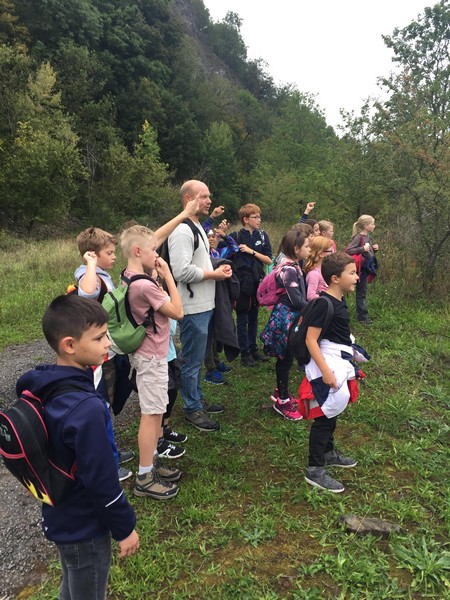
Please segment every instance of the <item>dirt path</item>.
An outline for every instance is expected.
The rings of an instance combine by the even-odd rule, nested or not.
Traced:
[[[57,556],[54,546],[44,538],[41,527],[41,515],[40,504],[32,498],[7,470],[0,459],[0,517],[2,540],[0,547],[0,580],[2,584],[0,591],[0,600],[12,600],[27,586],[35,586],[45,579],[48,563]],[[13,346],[0,353],[0,406],[4,407],[15,399],[15,384],[20,375],[38,364],[54,362],[54,354],[43,339],[23,345]],[[116,432],[120,435],[120,430],[124,428],[136,414],[137,403],[130,399],[125,408],[114,424]]]

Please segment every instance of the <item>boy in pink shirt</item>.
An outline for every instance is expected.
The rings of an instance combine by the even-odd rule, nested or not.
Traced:
[[[128,296],[131,312],[138,323],[143,322],[150,307],[154,312],[154,323],[147,327],[145,337],[140,347],[130,357],[132,365],[136,370],[136,380],[141,411],[141,417],[138,435],[139,459],[139,469],[134,490],[136,496],[147,496],[157,499],[166,499],[174,497],[178,492],[178,487],[175,482],[180,479],[181,473],[178,469],[164,466],[160,463],[156,448],[161,432],[162,417],[166,410],[168,398],[168,369],[167,360],[170,332],[170,318],[180,320],[184,315],[180,296],[170,270],[166,262],[159,257],[156,251],[158,240],[153,232],[144,226],[136,225],[123,231],[120,240],[123,253],[128,261],[124,276],[128,278],[155,270],[166,282],[169,295],[162,291],[155,280],[151,278],[134,281],[129,287]]]

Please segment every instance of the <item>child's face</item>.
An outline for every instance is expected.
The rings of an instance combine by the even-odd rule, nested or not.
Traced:
[[[316,223],[313,227],[313,233],[314,237],[316,237],[320,236],[320,228],[318,223]]]
[[[334,228],[333,226],[323,231],[322,235],[327,238],[332,239],[333,239],[334,233]]]
[[[93,325],[82,334],[81,338],[77,339],[72,338],[72,347],[73,351],[72,359],[79,367],[84,368],[91,366],[101,365],[106,359],[111,343],[107,335],[107,324],[100,326]]]
[[[215,233],[209,233],[207,237],[211,248],[215,249],[218,245],[218,238]]]
[[[373,232],[375,228],[375,221],[373,221],[373,222],[366,226],[366,230],[369,232]]]
[[[346,266],[340,277],[338,279],[338,283],[342,292],[345,293],[354,291],[359,278],[357,274],[356,267],[356,263],[350,263],[346,265]]]
[[[244,217],[244,222],[246,226],[252,230],[259,229],[261,224],[261,217],[260,213],[253,213],[248,217]]]
[[[97,257],[97,266],[104,270],[110,270],[114,266],[116,257],[115,248],[115,244],[112,243],[107,246],[98,252]]]
[[[156,251],[157,243],[156,239],[152,239],[146,244],[140,247],[140,257],[141,263],[144,268],[149,271],[155,269],[156,260],[159,256]]]
[[[309,243],[309,238],[306,238],[304,244],[300,247],[302,248],[295,247],[296,257],[299,260],[306,260],[309,256],[311,252],[310,246]]]

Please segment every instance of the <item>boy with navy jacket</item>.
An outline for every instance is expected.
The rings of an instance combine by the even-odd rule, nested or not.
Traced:
[[[57,456],[61,458],[68,470],[74,467],[75,475],[74,486],[57,506],[42,505],[43,530],[46,537],[56,544],[62,568],[62,582],[59,600],[99,600],[105,598],[111,559],[111,536],[118,541],[121,558],[136,553],[139,547],[139,538],[135,530],[136,517],[119,483],[110,416],[105,400],[95,391],[91,366],[102,364],[110,346],[107,336],[107,313],[99,303],[73,294],[57,297],[49,306],[43,318],[43,332],[49,344],[57,354],[56,364],[39,366],[23,375],[17,382],[17,394],[27,390],[39,397],[45,396],[50,389],[61,386],[75,388],[45,402],[45,421],[49,434],[49,440]]]

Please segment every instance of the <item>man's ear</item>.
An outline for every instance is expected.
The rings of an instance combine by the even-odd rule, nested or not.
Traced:
[[[75,338],[71,337],[72,336],[67,336],[63,338],[62,338],[60,342],[59,343],[59,349],[62,353],[70,355],[73,355],[75,351]]]

